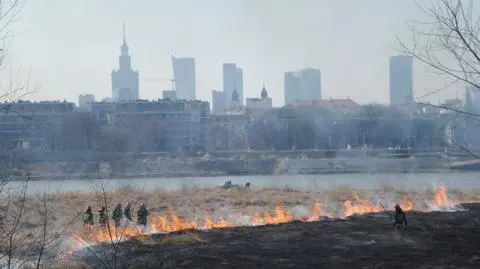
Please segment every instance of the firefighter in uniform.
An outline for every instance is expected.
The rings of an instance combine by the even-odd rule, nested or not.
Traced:
[[[114,210],[112,216],[112,218],[115,222],[115,227],[120,227],[121,223],[121,218],[122,220],[123,214],[122,206],[119,202]]]
[[[142,204],[139,209],[137,213],[138,220],[138,224],[141,225],[146,226],[147,224],[148,211],[145,205],[146,204]]]
[[[127,220],[131,222],[132,220],[131,204],[129,203],[128,202],[124,210],[124,214]]]
[[[406,215],[400,206],[398,205],[399,204],[395,205],[395,212],[393,225],[395,229],[395,230],[400,236],[400,240],[402,240],[404,235],[404,230],[405,228],[408,224],[407,220]]]
[[[101,206],[103,207],[98,211],[99,213],[99,223],[101,227],[106,227],[107,225],[107,215],[106,208],[105,206]]]
[[[91,231],[94,225],[92,209],[91,206],[88,206],[87,210],[84,212],[83,217],[84,227],[86,231]]]

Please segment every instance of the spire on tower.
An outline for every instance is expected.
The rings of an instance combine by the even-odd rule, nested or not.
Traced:
[[[123,21],[123,43],[126,44],[126,30],[125,21]]]
[[[121,54],[124,55],[128,55],[128,46],[126,40],[126,30],[125,21],[123,21],[123,42],[121,48]]]
[[[261,99],[264,99],[268,97],[268,94],[265,86],[265,82],[263,82],[263,86],[261,92]]]
[[[239,97],[238,93],[236,89],[235,88],[232,94],[232,98],[231,101],[233,102],[237,102],[239,101]]]

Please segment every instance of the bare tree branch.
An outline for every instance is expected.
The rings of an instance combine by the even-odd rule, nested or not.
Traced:
[[[396,40],[399,45],[401,52],[412,56],[421,62],[445,75],[479,89],[480,85],[479,81],[480,77],[480,41],[478,35],[480,32],[480,20],[475,21],[472,19],[473,7],[473,1],[451,0],[439,0],[433,1],[429,9],[424,9],[418,3],[417,5],[430,20],[429,22],[413,22],[409,27],[413,35],[412,40],[413,44],[409,45],[397,36]]]

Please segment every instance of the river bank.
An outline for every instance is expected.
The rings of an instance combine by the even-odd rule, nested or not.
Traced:
[[[434,157],[382,158],[365,156],[353,158],[325,158],[321,159],[268,157],[257,159],[193,158],[195,157],[173,158],[160,157],[151,159],[129,159],[93,162],[66,162],[25,164],[11,174],[13,180],[23,180],[27,177],[32,180],[96,179],[101,178],[154,178],[232,176],[237,175],[259,175],[316,174],[323,175],[327,174],[376,173],[430,173],[435,172],[446,173],[459,170],[470,171],[471,162],[455,163],[456,160]]]
[[[112,174],[107,177],[103,177],[96,174],[65,174],[61,175],[57,174],[52,174],[32,175],[28,176],[28,181],[53,181],[76,180],[82,180],[89,181],[103,179],[101,180],[116,179],[145,179],[168,178],[172,179],[201,178],[209,178],[216,177],[225,179],[238,176],[249,176],[262,175],[260,174],[242,174],[219,172],[201,172],[193,173],[171,172],[166,173],[146,174],[147,173],[129,174]],[[272,175],[272,176],[285,175],[331,175],[372,174],[380,176],[384,174],[429,174],[436,173],[451,174],[476,173],[476,171],[464,170],[442,169],[425,169],[397,171],[391,172],[363,170],[334,170],[310,171],[295,173],[288,173]],[[11,176],[8,181],[25,181],[26,177],[24,176]]]

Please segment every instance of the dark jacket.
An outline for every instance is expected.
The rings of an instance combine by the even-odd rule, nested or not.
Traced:
[[[101,225],[103,225],[107,223],[106,209],[103,207],[102,209],[98,211],[99,213],[99,221]]]
[[[129,205],[127,205],[124,210],[124,214],[126,218],[130,221],[132,220],[131,206]]]
[[[117,221],[121,220],[123,216],[123,212],[121,207],[117,206],[114,210],[112,216],[113,219]]]
[[[394,225],[403,225],[407,226],[408,224],[406,216],[404,212],[401,208],[396,208],[394,219]]]
[[[138,223],[142,225],[146,225],[147,219],[148,213],[149,215],[148,211],[145,206],[142,205],[139,209],[137,213],[138,221]]]
[[[91,209],[87,209],[84,213],[83,218],[85,224],[89,224],[93,225],[93,214]]]

